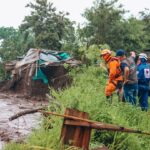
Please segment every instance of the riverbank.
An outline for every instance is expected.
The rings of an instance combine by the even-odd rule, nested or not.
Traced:
[[[11,121],[9,121],[9,117],[21,111],[22,111],[39,107],[44,106],[46,106],[48,103],[49,102],[44,100],[38,101],[34,98],[30,99],[25,98],[22,96],[17,94],[5,93],[0,93],[0,149],[2,149],[3,145],[8,142],[13,141],[21,143],[29,134],[33,129],[38,128],[39,125],[41,121],[41,115],[40,113],[36,113],[23,116],[15,120]]]

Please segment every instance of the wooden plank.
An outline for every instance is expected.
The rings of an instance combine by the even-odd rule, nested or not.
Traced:
[[[81,133],[82,131],[80,126],[76,126],[75,131],[73,138],[73,145],[77,146],[78,147],[82,147],[82,140],[80,136],[83,134]],[[72,115],[75,116],[77,116],[81,118],[82,118],[82,112],[75,111],[74,110]]]
[[[63,144],[69,144],[69,138],[71,141],[71,137],[70,137],[72,132],[70,132],[70,134],[67,133],[71,130],[73,130],[73,128],[71,129],[68,128],[70,127],[64,124],[64,123],[66,120],[66,118],[64,118],[63,124],[61,132],[61,140]],[[65,111],[65,115],[66,113],[68,116],[69,112],[69,109],[66,109]],[[70,136],[69,137],[69,135],[70,135]]]
[[[68,118],[65,118],[63,124],[61,135],[61,137],[63,144],[67,144],[82,148],[84,150],[88,150],[90,139],[91,132],[91,128],[89,128],[90,123],[77,120],[73,120]],[[89,117],[87,113],[86,112],[82,112],[78,110],[67,108],[65,112],[65,115],[69,115],[82,118],[84,119],[88,119]],[[89,125],[88,126],[88,127],[85,126]]]
[[[83,128],[84,132],[83,130],[82,144],[82,148],[85,150],[88,150],[89,149],[89,145],[91,133],[91,128],[87,127],[83,127],[85,128],[81,127]],[[87,119],[88,118],[89,120],[89,116],[86,112],[86,114],[84,114],[84,118]]]
[[[89,148],[89,146],[91,134],[92,129],[90,128],[84,127],[85,131],[84,132],[82,143],[82,147],[84,150],[88,150]]]

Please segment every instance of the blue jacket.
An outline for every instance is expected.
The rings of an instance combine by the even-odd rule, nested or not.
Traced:
[[[149,89],[150,74],[150,65],[145,62],[147,61],[143,61],[137,66],[137,70],[138,84],[139,88],[147,90]]]

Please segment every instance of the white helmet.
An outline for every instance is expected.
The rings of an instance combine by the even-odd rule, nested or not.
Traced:
[[[143,59],[147,60],[147,54],[143,53],[140,53],[139,56],[139,58],[145,58]]]

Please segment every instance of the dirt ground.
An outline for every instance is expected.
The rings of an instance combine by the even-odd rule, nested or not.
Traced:
[[[48,105],[48,101],[44,100],[37,101],[37,99],[31,98],[33,99],[28,99],[23,97],[23,96],[16,94],[6,93],[2,92],[4,93],[0,93],[0,149],[2,149],[2,148],[5,143],[14,140],[12,141],[20,142],[26,137],[27,137],[32,130],[38,127],[41,121],[41,114],[39,113],[30,114],[20,117],[19,118],[12,121],[9,121],[9,117],[10,117],[15,114],[22,111],[34,108],[38,108],[43,106],[47,106]]]

